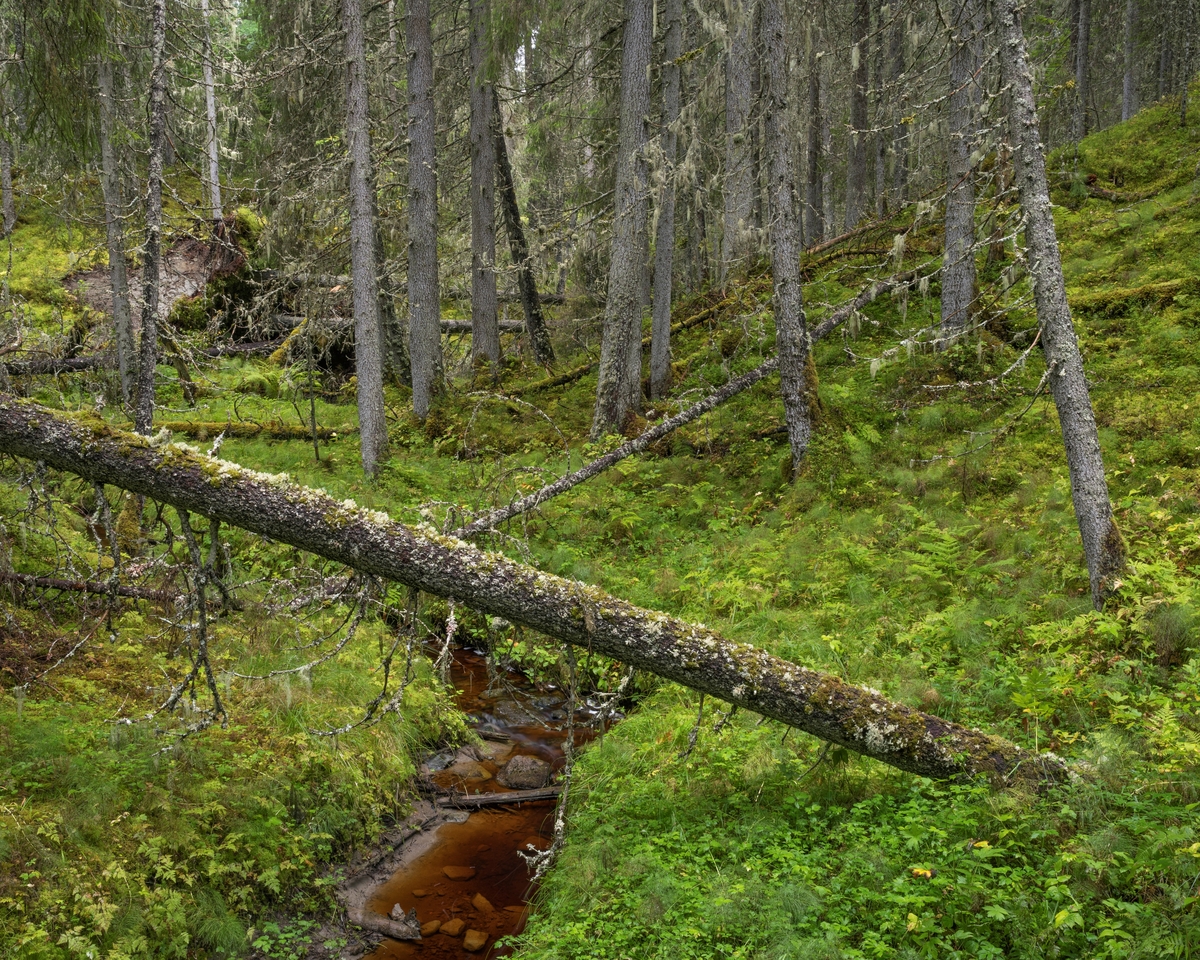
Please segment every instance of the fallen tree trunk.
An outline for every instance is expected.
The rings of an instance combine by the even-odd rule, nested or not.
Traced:
[[[661,422],[634,439],[579,469],[504,507],[498,508],[455,531],[454,536],[469,539],[497,525],[536,508],[542,504],[603,472],[620,461],[643,451],[656,442],[754,385],[778,368],[778,358],[772,358],[758,367],[730,381],[712,394],[678,414]],[[836,309],[812,329],[809,341],[816,342],[843,323],[857,310],[871,302],[884,292],[901,284],[909,275],[873,282],[852,300]]]
[[[18,360],[5,362],[3,365],[9,376],[56,375],[66,373],[82,372],[116,367],[116,357],[105,354],[91,354],[83,356],[70,358],[45,357],[34,360]]]
[[[258,437],[283,440],[309,440],[315,434],[318,439],[328,440],[335,435],[344,436],[357,434],[359,428],[344,424],[341,428],[319,427],[315,429],[305,425],[289,424],[277,421],[256,422],[250,421],[161,421],[155,424],[157,430],[165,429],[172,433],[181,433],[193,438],[206,439],[223,433],[226,437],[249,438]]]
[[[1066,765],[1053,755],[1034,755],[1004,740],[907,707],[880,694],[724,638],[708,628],[627,603],[592,586],[554,576],[423,527],[409,528],[385,515],[292,483],[287,476],[260,473],[171,444],[154,447],[149,439],[114,429],[95,414],[65,414],[0,394],[0,452],[32,459],[95,482],[111,485],[209,517],[418,590],[448,598],[672,680],[907,771],[938,778],[980,774],[1034,781],[1063,779]]]
[[[440,796],[437,801],[438,806],[462,809],[476,809],[487,807],[557,799],[561,792],[561,786],[551,786],[546,788],[483,793],[471,795],[467,794],[451,793]]]
[[[79,581],[11,572],[0,572],[0,583],[11,583],[26,587],[88,593],[96,595],[109,596],[114,591],[109,583],[100,581]],[[126,584],[118,584],[115,589],[115,593],[122,597],[172,603],[186,595],[179,592],[131,586]]]

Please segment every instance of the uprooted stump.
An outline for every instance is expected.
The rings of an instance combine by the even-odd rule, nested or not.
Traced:
[[[286,476],[261,473],[207,457],[183,445],[155,445],[148,439],[113,428],[94,413],[70,415],[0,394],[0,452],[37,460],[97,483],[110,484],[291,545],[361,571],[465,604],[682,684],[912,773],[939,778],[978,774],[1037,783],[1065,779],[1068,767],[1055,755],[1030,753],[1006,740],[929,715],[864,688],[727,639],[706,627],[633,605],[592,586],[554,576],[425,527],[411,528],[387,516],[294,483]]]

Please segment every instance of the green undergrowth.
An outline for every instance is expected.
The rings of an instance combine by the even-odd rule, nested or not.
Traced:
[[[727,705],[707,701],[693,751],[683,756],[700,704],[693,693],[643,680],[641,705],[586,753],[577,774],[570,838],[517,948],[521,957],[1186,957],[1200,952],[1196,881],[1200,873],[1200,580],[1200,431],[1196,183],[1179,172],[1195,154],[1194,130],[1180,131],[1167,103],[1050,161],[1052,169],[1146,198],[1122,202],[1055,189],[1065,270],[1093,395],[1114,506],[1131,560],[1103,611],[1092,611],[1054,403],[1037,389],[1045,366],[1032,341],[1028,282],[1016,275],[1001,299],[1024,303],[940,354],[917,332],[940,315],[935,284],[878,300],[816,349],[821,409],[812,447],[794,478],[773,378],[554,502],[491,545],[644,605],[679,615],[946,717],[1067,757],[1085,775],[1040,797],[988,784],[937,784],[857,758],[742,711],[713,731]],[[306,676],[247,682],[231,676],[301,663],[293,621],[265,613],[268,585],[319,567],[289,548],[230,532],[234,578],[249,581],[246,609],[218,619],[214,643],[232,720],[161,753],[175,727],[108,723],[149,709],[179,651],[149,611],[128,614],[22,699],[0,698],[0,750],[4,751],[0,947],[51,957],[245,954],[269,923],[315,915],[329,902],[322,869],[403,809],[413,754],[464,732],[423,664],[400,721],[327,739],[308,732],[352,722],[372,696],[386,625],[370,618],[340,658]],[[588,443],[595,372],[557,388],[530,390],[546,373],[512,352],[501,381],[456,382],[423,424],[406,415],[407,392],[389,386],[391,454],[375,484],[361,479],[352,386],[336,374],[226,358],[202,370],[196,408],[188,408],[172,368],[160,368],[164,420],[317,423],[340,434],[320,443],[229,437],[220,455],[443,530],[617,446],[619,436]],[[774,353],[769,279],[754,273],[676,305],[676,321],[716,306],[712,318],[675,338],[673,396],[645,410],[651,420],[691,403]],[[567,664],[554,645],[463,609],[456,612],[464,635],[561,684]],[[27,517],[28,491],[10,470],[0,491],[11,566],[30,574],[52,569],[60,548]],[[99,616],[60,600],[47,611],[15,609],[5,630],[39,656]],[[814,317],[855,293],[874,264],[866,254],[823,254],[804,287]],[[95,508],[85,484],[50,478],[56,496],[79,509],[61,523],[79,556],[102,570],[81,518]],[[112,383],[91,375],[27,385],[45,403],[91,409]],[[936,216],[910,233],[905,268],[936,246]],[[421,612],[432,631],[444,631],[449,607],[426,602]],[[584,658],[589,682],[612,683],[612,665]],[[332,630],[346,609],[332,604],[306,630]],[[893,247],[891,225],[863,240],[864,249]],[[563,339],[559,372],[587,361]],[[980,273],[993,280],[1011,265],[1011,250]],[[214,435],[186,438],[207,450]],[[104,416],[125,423],[115,402]]]

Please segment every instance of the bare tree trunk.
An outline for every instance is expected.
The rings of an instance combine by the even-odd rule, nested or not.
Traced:
[[[435,144],[435,111],[433,97],[433,58],[429,0],[407,0],[406,40],[408,53],[409,141],[408,175],[410,200],[408,215],[410,236],[408,290],[410,309],[409,331],[414,413],[421,420],[427,417],[432,399],[444,390],[444,369],[441,348],[440,307],[437,248],[437,182]]]
[[[821,73],[819,90],[821,101],[820,111],[821,137],[821,184],[823,219],[823,237],[835,232],[836,215],[833,170],[833,145],[831,119],[833,109],[832,98],[833,71],[831,58],[828,51],[818,60]]]
[[[1088,135],[1089,65],[1091,14],[1091,0],[1078,0],[1078,41],[1076,49],[1075,77],[1077,108],[1075,135],[1079,141]]]
[[[16,224],[16,216],[12,172],[14,158],[12,144],[6,130],[0,129],[0,210],[2,210],[2,234],[5,238],[10,235]]]
[[[518,287],[528,334],[536,360],[543,365],[553,364],[555,357],[542,312],[529,250],[522,224],[511,165],[509,160],[499,99],[493,86],[492,90],[493,110],[492,116],[496,174],[500,195],[500,204],[508,237],[511,257],[518,271]]]
[[[101,156],[101,184],[103,197],[114,331],[123,401],[128,405],[133,401],[136,388],[136,357],[128,289],[127,270],[123,231],[124,202],[119,169],[113,145],[113,136],[116,124],[116,102],[114,96],[112,63],[106,54],[99,61],[97,70],[100,99],[99,137]]]
[[[872,48],[871,72],[875,90],[874,101],[875,131],[872,137],[874,149],[874,208],[876,218],[883,219],[887,212],[887,172],[888,130],[883,122],[886,116],[885,81],[885,54],[886,46],[884,38],[885,17],[889,8],[885,5],[876,5],[876,26]]]
[[[1113,518],[1095,420],[1066,295],[1032,87],[1032,77],[1016,0],[996,0],[1002,76],[1011,96],[1010,124],[1019,196],[1025,217],[1028,260],[1033,282],[1043,350],[1050,373],[1049,383],[1060,421],[1069,470],[1073,501],[1085,554],[1094,606],[1099,610],[1125,560],[1125,545]]]
[[[349,157],[350,249],[353,299],[357,401],[360,424],[360,445],[364,472],[369,478],[376,475],[380,461],[386,457],[388,437],[383,392],[383,370],[378,288],[374,188],[371,154],[370,127],[363,17],[361,0],[343,0],[341,13],[347,65],[347,113],[346,126]]]
[[[1124,32],[1124,67],[1122,109],[1122,121],[1129,121],[1136,111],[1136,83],[1135,44],[1138,7],[1138,0],[1127,0],[1126,5]]]
[[[866,210],[868,117],[868,53],[867,46],[870,29],[870,0],[855,0],[852,33],[854,44],[852,50],[852,83],[850,103],[849,151],[845,227],[848,231],[857,226]]]
[[[141,313],[141,336],[134,421],[137,432],[147,435],[151,432],[155,401],[155,377],[158,354],[157,341],[157,317],[160,296],[161,242],[163,214],[162,189],[167,107],[165,57],[166,25],[166,0],[154,0],[152,11],[152,62],[149,99],[149,155],[145,207],[146,233],[144,257],[143,303]]]
[[[213,54],[209,19],[210,15],[209,0],[200,0],[203,18],[202,38],[203,82],[205,92],[207,123],[206,143],[209,168],[208,184],[214,228],[219,230],[223,222],[223,211],[221,199],[219,176],[219,156],[217,134],[217,117],[213,71]]]
[[[975,292],[976,273],[975,254],[975,194],[973,152],[981,93],[983,11],[978,0],[956,0],[951,44],[949,117],[950,129],[948,185],[946,196],[941,306],[941,347],[945,348],[967,328]]]
[[[895,117],[893,125],[892,140],[893,163],[892,172],[892,193],[898,206],[903,205],[907,199],[908,175],[908,127],[905,122],[904,105],[908,102],[903,86],[905,63],[906,20],[904,16],[896,16],[889,40],[889,83],[893,91]]]
[[[821,177],[823,164],[821,73],[819,39],[814,28],[809,28],[807,35],[808,100],[808,115],[806,161],[806,197],[805,210],[807,226],[805,232],[807,242],[811,244],[819,240],[825,232],[825,213],[822,200]]]
[[[1189,84],[1191,80],[1191,48],[1195,17],[1194,0],[1182,0],[1183,24],[1183,46],[1179,72],[1180,76],[1180,126],[1186,128],[1187,124],[1189,92]]]
[[[628,414],[640,407],[641,383],[632,361],[636,356],[640,370],[643,268],[647,226],[648,190],[645,151],[648,121],[651,112],[649,75],[653,0],[625,0],[625,20],[621,75],[621,101],[615,201],[607,298],[603,326],[597,397],[592,427],[593,438],[621,428]]]
[[[760,0],[763,12],[763,56],[766,79],[765,136],[768,168],[769,231],[774,292],[774,313],[783,402],[794,471],[805,457],[812,433],[811,396],[815,384],[810,383],[811,346],[806,325],[799,270],[801,243],[791,161],[787,103],[789,54],[784,17],[779,0]]]
[[[675,244],[675,225],[677,129],[680,113],[681,66],[676,62],[682,53],[683,17],[683,0],[667,0],[666,15],[667,22],[662,71],[663,102],[662,143],[665,172],[659,206],[656,241],[650,364],[650,397],[655,400],[663,397],[670,391],[670,324]]]
[[[493,89],[488,77],[488,51],[490,8],[488,0],[470,0],[470,52],[471,74],[470,91],[471,199],[472,277],[472,359],[475,364],[488,363],[493,379],[499,376],[500,344],[495,266],[495,151],[492,134]]]
[[[725,118],[726,164],[723,185],[724,208],[720,281],[724,284],[730,268],[749,254],[749,238],[752,222],[752,182],[753,170],[750,132],[748,128],[752,97],[752,70],[751,43],[755,0],[730,0],[728,31],[729,41],[725,59]]]
[[[415,589],[465,602],[474,608],[688,686],[904,770],[937,779],[982,774],[1034,784],[1066,778],[1067,769],[1055,756],[1029,753],[1004,740],[915,710],[873,691],[800,666],[663,613],[639,608],[593,587],[545,573],[453,538],[429,534],[291,483],[285,476],[270,477],[170,445],[159,448],[100,423],[55,413],[28,402],[0,395],[0,452],[36,460],[96,482],[108,484],[209,517]]]

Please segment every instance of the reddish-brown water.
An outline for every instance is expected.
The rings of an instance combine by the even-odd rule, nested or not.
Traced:
[[[414,908],[422,925],[437,920],[451,931],[430,934],[418,942],[385,941],[372,957],[376,960],[399,958],[427,960],[504,957],[512,951],[496,946],[497,939],[520,932],[525,922],[525,906],[533,892],[528,867],[517,851],[548,848],[552,837],[553,800],[479,810],[460,823],[447,823],[437,828],[429,848],[409,862],[377,890],[368,908],[387,915],[397,903],[406,912]],[[525,755],[543,758],[557,771],[564,763],[565,695],[556,689],[539,689],[518,673],[508,671],[489,678],[485,657],[471,650],[458,650],[451,670],[460,708],[475,718],[479,731],[490,739],[473,757],[442,755],[430,759],[431,779],[441,787],[473,794],[507,791],[494,779],[500,767],[514,756]],[[576,743],[591,739],[587,709],[576,714]],[[464,946],[469,930],[488,936],[485,945],[469,954]]]

